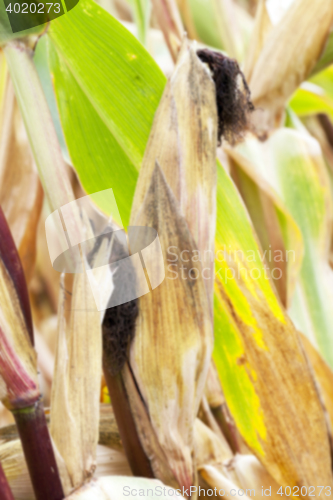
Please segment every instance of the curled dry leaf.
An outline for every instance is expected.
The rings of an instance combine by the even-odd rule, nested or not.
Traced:
[[[254,105],[258,108],[263,108],[269,111],[271,120],[275,120],[284,107],[286,102],[302,81],[308,77],[320,56],[324,48],[331,27],[333,15],[333,3],[329,0],[319,0],[315,3],[311,0],[296,0],[281,20],[268,35],[263,48],[258,59],[249,82]]]
[[[59,452],[65,461],[72,483],[72,487],[77,487],[88,477],[93,473],[96,465],[96,448],[98,440],[99,410],[99,397],[101,378],[101,359],[102,355],[100,318],[100,314],[96,307],[88,279],[87,274],[85,272],[75,274],[71,302],[69,299],[70,291],[63,286],[60,295],[58,337],[58,343],[51,404],[51,435]]]

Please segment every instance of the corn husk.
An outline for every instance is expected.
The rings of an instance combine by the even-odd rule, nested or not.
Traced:
[[[139,315],[136,326],[135,338],[131,346],[130,355],[130,364],[140,391],[148,410],[153,427],[179,485],[187,487],[194,483],[195,473],[192,461],[193,447],[193,426],[203,392],[210,360],[212,345],[212,331],[206,291],[201,276],[201,262],[193,262],[186,267],[187,273],[192,266],[199,278],[192,281],[181,279],[180,275],[172,280],[168,274],[161,285],[139,299]],[[144,203],[135,220],[135,225],[154,227],[158,234],[164,262],[167,262],[169,247],[174,246],[179,257],[182,250],[193,251],[196,247],[185,220],[180,213],[174,196],[160,168],[157,163]],[[162,273],[158,261],[152,261],[150,271],[153,276]]]
[[[177,256],[176,268],[180,274],[181,251],[188,252],[190,257],[184,264],[187,274],[193,267],[193,273],[200,276],[191,283],[179,277],[172,281],[171,269],[160,269],[157,262],[152,262],[152,273],[157,276],[166,273],[166,279],[159,287],[139,299],[139,316],[130,355],[130,364],[137,384],[147,407],[152,426],[178,484],[187,487],[196,479],[192,461],[193,445],[193,426],[205,383],[211,350],[212,330],[208,323],[212,313],[213,273],[213,257],[216,209],[215,204],[216,174],[215,157],[217,137],[215,86],[207,70],[197,57],[193,48],[185,41],[172,77],[167,85],[157,111],[139,177],[132,208],[131,225],[154,227],[157,231],[165,266],[171,258],[168,248],[175,247]],[[157,477],[165,481],[165,477],[159,475],[157,461],[153,467]],[[202,280],[202,268],[208,268],[208,279]],[[193,252],[200,256],[202,263],[197,259],[190,262]],[[153,316],[150,311],[159,312]]]
[[[207,267],[205,283],[211,304],[213,292],[214,272],[214,248],[216,217],[216,171],[217,119],[215,85],[208,71],[196,55],[194,47],[185,40],[173,74],[165,89],[156,114],[146,150],[136,189],[132,207],[132,224],[143,203],[157,160],[174,195],[179,204],[181,213],[185,218],[191,233],[196,243],[203,268]]]

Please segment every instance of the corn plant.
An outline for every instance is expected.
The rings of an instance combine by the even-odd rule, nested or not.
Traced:
[[[0,7],[0,398],[0,498],[6,500],[121,499],[125,496],[213,497],[330,497],[332,488],[333,424],[333,273],[332,269],[333,171],[333,5],[331,0],[204,0],[119,0],[40,3],[43,17],[33,11],[34,2],[12,4],[7,0]],[[59,11],[46,12],[46,5],[59,5]]]

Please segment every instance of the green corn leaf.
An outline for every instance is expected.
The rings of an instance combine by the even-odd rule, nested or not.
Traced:
[[[165,85],[166,79],[154,61],[135,37],[131,34],[115,19],[91,0],[81,0],[77,6],[67,14],[52,22],[48,34],[50,40],[49,49],[51,70],[64,134],[71,159],[85,190],[90,193],[109,188],[113,188],[123,222],[127,225],[138,171],[140,167],[155,112]]]

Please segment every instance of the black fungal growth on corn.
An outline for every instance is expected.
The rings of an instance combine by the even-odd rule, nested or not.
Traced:
[[[249,119],[249,113],[255,110],[250,98],[250,91],[244,76],[240,69],[236,60],[227,57],[220,53],[205,49],[197,50],[197,54],[201,61],[207,64],[211,70],[213,79],[216,87],[216,96],[218,116],[218,140],[221,141],[222,137],[230,143],[233,144],[242,139],[244,132],[250,128]]]
[[[136,319],[138,315],[138,300],[135,299],[130,301],[108,309],[106,309],[102,327],[103,341],[103,363],[104,369],[107,369],[112,376],[116,376],[123,367],[127,359],[129,346],[134,337]],[[116,293],[121,289],[125,294],[127,287],[133,289],[133,284],[135,281],[135,275],[134,268],[128,263],[128,259],[124,259],[125,255],[122,247],[117,241],[114,243],[113,254],[117,256],[117,269],[113,275],[114,290]]]

